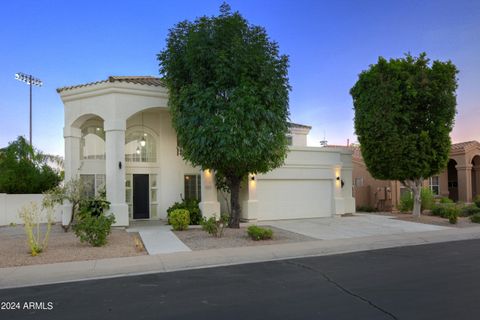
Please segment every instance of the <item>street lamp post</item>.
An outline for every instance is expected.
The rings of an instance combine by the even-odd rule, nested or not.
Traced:
[[[39,87],[43,85],[43,82],[39,79],[27,74],[21,73],[20,72],[15,74],[15,79],[26,83],[29,85],[30,97],[30,112],[29,121],[30,119],[29,126],[29,141],[31,146],[33,145],[32,142],[32,86],[34,85]]]

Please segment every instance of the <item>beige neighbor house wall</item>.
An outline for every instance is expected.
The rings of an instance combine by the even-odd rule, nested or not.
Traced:
[[[438,197],[447,197],[453,200],[468,203],[472,202],[475,196],[480,195],[480,143],[476,141],[469,141],[465,142],[452,144],[448,166],[436,176],[432,178],[425,179],[424,186],[429,187],[436,193]],[[351,147],[353,154],[353,173],[354,193],[357,207],[366,206],[388,211],[394,210],[398,207],[402,193],[405,189],[399,181],[383,180],[374,179],[368,171],[362,158],[358,147]],[[385,201],[380,200],[385,196]]]
[[[110,77],[106,80],[57,89],[64,105],[65,117],[64,137],[65,141],[65,176],[67,180],[77,177],[91,180],[96,189],[100,186],[105,187],[107,198],[111,203],[110,211],[116,215],[116,225],[127,226],[131,220],[144,219],[166,219],[166,209],[185,196],[187,181],[197,180],[195,186],[201,194],[200,207],[204,216],[208,217],[221,212],[221,203],[223,199],[216,190],[214,172],[194,167],[184,161],[179,150],[168,107],[168,92],[160,78],[141,77]],[[352,179],[352,151],[308,147],[306,141],[311,127],[290,122],[291,147],[285,165],[264,175],[251,175],[241,194],[243,220],[254,220],[300,218],[330,216],[354,211],[355,203],[351,193]],[[62,223],[67,223],[71,206],[65,205]]]

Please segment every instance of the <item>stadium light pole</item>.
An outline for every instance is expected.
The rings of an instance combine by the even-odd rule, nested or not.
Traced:
[[[20,72],[15,74],[15,79],[26,83],[29,85],[30,95],[30,113],[29,120],[30,118],[29,129],[29,141],[31,146],[33,146],[32,139],[32,85],[40,87],[44,84],[43,83],[40,79],[36,78],[31,75],[25,74]]]

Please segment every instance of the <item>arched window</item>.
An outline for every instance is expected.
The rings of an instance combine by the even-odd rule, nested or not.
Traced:
[[[105,160],[105,133],[103,127],[101,123],[91,123],[82,127],[81,132],[80,151],[80,155],[81,159],[88,159]]]
[[[154,137],[150,134],[146,132],[140,130],[131,131],[126,133],[125,152],[125,158],[126,162],[156,162],[156,142]]]

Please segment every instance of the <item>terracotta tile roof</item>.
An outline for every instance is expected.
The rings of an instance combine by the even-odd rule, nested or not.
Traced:
[[[84,87],[90,86],[98,84],[105,83],[123,82],[153,86],[165,86],[161,78],[149,76],[110,76],[108,79],[89,83],[71,86],[67,86],[57,89],[58,94],[63,91]]]
[[[290,128],[296,128],[311,129],[312,127],[310,126],[289,122],[288,125]]]
[[[458,151],[462,150],[463,151],[472,147],[479,146],[480,146],[480,143],[477,141],[467,141],[465,142],[464,142],[452,144],[451,149],[453,151]]]

